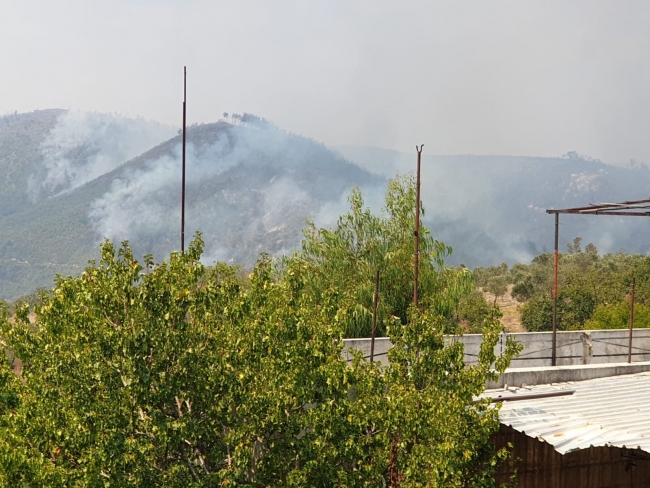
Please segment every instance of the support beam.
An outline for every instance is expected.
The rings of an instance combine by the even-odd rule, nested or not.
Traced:
[[[628,357],[628,363],[631,363],[632,345],[633,338],[634,318],[635,293],[635,277],[633,277],[631,285],[630,306],[629,332]]]
[[[418,302],[419,265],[419,239],[420,217],[420,185],[421,163],[421,156],[423,145],[419,147],[416,144],[416,149],[418,157],[417,162],[416,191],[416,206],[415,225],[414,266],[414,286],[413,303],[417,308]]]
[[[559,256],[559,251],[558,247],[559,243],[559,213],[555,213],[555,231],[554,254],[554,274],[553,297],[553,309],[552,338],[552,366],[556,366],[557,324],[557,311],[558,289],[558,278]]]
[[[185,156],[186,152],[186,67],[184,67],[184,91],[182,112],[182,177],[181,212],[181,252],[184,253],[185,215],[185,174],[186,160]]]

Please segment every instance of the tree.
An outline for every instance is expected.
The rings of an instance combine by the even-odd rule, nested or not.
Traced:
[[[494,310],[487,302],[483,294],[479,290],[475,290],[461,299],[457,308],[457,319],[466,324],[468,333],[481,333],[486,320],[490,317]]]
[[[504,276],[493,276],[488,280],[487,284],[484,289],[490,294],[494,295],[494,303],[496,304],[498,298],[503,296],[507,293],[508,287],[508,279]]]
[[[569,254],[583,253],[582,252],[581,246],[582,238],[580,237],[575,237],[573,243],[567,243],[567,249]]]
[[[585,322],[590,319],[596,307],[596,302],[590,290],[580,287],[562,288],[558,294],[557,317],[557,330],[580,330],[584,328]],[[521,307],[521,321],[526,330],[531,332],[552,330],[553,302],[550,294],[540,294],[535,296]]]
[[[383,213],[375,216],[364,204],[363,193],[355,188],[349,198],[351,210],[340,217],[334,229],[317,229],[313,222],[308,222],[304,231],[303,250],[290,259],[301,261],[311,272],[311,292],[318,295],[334,290],[338,293],[340,308],[336,313],[343,322],[346,337],[361,337],[370,335],[372,319],[374,280],[376,270],[380,271],[381,284],[380,289],[378,333],[385,334],[388,326],[395,323],[405,324],[408,320],[408,310],[413,298],[413,242],[415,218],[415,183],[413,174],[392,179],[388,185]],[[426,226],[420,225],[420,244],[419,296],[422,308],[451,319],[459,299],[474,288],[472,274],[465,268],[445,268],[444,259],[452,253],[452,248],[433,238]]]

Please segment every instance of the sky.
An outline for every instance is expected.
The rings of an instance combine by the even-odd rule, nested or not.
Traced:
[[[634,160],[650,164],[650,3],[646,1],[556,0],[465,0],[461,1],[315,0],[108,0],[0,0],[0,114],[55,108],[128,114],[180,126],[181,117],[183,66],[188,70],[188,123],[214,122],[224,113],[253,113],[273,121],[280,127],[332,145],[376,146],[414,152],[414,144],[424,144],[428,154],[486,154],[556,156],[572,151],[618,165]]]

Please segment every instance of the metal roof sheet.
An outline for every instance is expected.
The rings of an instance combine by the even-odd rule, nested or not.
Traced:
[[[503,402],[499,415],[501,422],[529,436],[538,438],[552,445],[561,454],[594,446],[608,446],[637,448],[650,453],[650,373],[640,373],[635,375],[620,376],[560,384],[527,387],[513,391],[495,390],[485,392],[483,396],[508,398],[532,394],[574,390],[573,394],[562,396]]]

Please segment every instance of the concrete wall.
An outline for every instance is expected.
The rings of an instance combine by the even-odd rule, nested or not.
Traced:
[[[629,330],[601,330],[599,331],[577,331],[557,332],[557,366],[615,363],[627,362]],[[511,337],[524,346],[520,356],[512,361],[511,368],[522,368],[551,366],[552,344],[552,332],[539,332],[537,333],[526,333],[502,334],[500,340],[495,349],[498,356],[504,348],[507,337]],[[632,362],[650,361],[650,329],[634,329],[633,333]],[[462,336],[450,336],[448,340],[462,342],[465,347],[465,361],[470,364],[476,363],[482,340],[482,336],[478,334],[469,334]],[[370,358],[370,338],[346,339],[343,355],[348,360],[353,359],[348,349],[353,348],[360,350],[365,357]],[[375,343],[375,360],[387,363],[386,353],[391,345],[389,338],[376,338]]]

